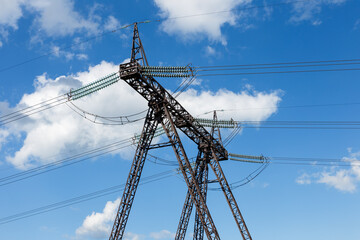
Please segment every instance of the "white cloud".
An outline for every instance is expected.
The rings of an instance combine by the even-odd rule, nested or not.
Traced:
[[[103,239],[109,236],[111,230],[112,224],[115,218],[116,212],[120,202],[120,198],[119,198],[113,202],[107,202],[102,212],[97,213],[93,212],[91,215],[87,216],[83,222],[82,226],[78,227],[76,231],[76,239]],[[137,238],[133,238],[134,240]]]
[[[88,55],[81,53],[74,53],[69,51],[61,50],[61,48],[57,46],[54,46],[50,49],[52,49],[52,52],[53,56],[58,57],[63,57],[67,60],[71,60],[75,58],[78,60],[86,60],[88,59]]]
[[[21,147],[6,157],[7,161],[16,166],[24,169],[30,167],[31,163],[36,164],[42,164],[55,161],[47,157],[60,154],[79,148],[92,148],[101,145],[105,142],[128,138],[134,133],[140,131],[142,123],[138,122],[125,127],[121,126],[107,126],[97,125],[85,120],[74,113],[66,106],[66,105],[63,105],[32,115],[22,121],[17,121],[6,126],[2,129],[7,132],[9,138],[11,136],[23,142]],[[4,112],[15,111],[35,104],[67,92],[72,88],[76,89],[81,86],[118,70],[118,65],[105,62],[92,67],[87,71],[68,76],[62,76],[55,79],[51,79],[45,74],[38,77],[35,82],[35,90],[33,93],[24,95],[19,103],[13,109],[3,109]],[[131,89],[123,82],[119,82],[110,87],[83,99],[77,100],[75,103],[85,109],[100,115],[120,115],[139,112],[145,109],[147,105],[140,95]],[[124,150],[119,153],[128,154],[128,151]],[[19,132],[23,134],[24,139],[21,139]]]
[[[120,198],[112,202],[110,201],[107,202],[102,212],[93,212],[87,216],[80,227],[76,229],[75,238],[80,240],[85,239],[106,239],[110,234],[118,207],[120,202]],[[175,237],[175,233],[173,233],[167,230],[162,230],[158,232],[151,232],[150,234],[146,235],[129,232],[124,233],[124,240],[141,240],[145,239],[162,240],[172,239]]]
[[[5,40],[6,41],[8,37],[10,29],[14,30],[18,29],[18,21],[22,16],[23,14],[20,5],[23,1],[24,0],[0,0],[0,46],[1,48],[3,45],[3,41],[1,41],[1,40]]]
[[[237,120],[262,121],[269,117],[277,111],[277,106],[281,100],[281,91],[273,91],[269,93],[263,92],[258,92],[254,90],[249,90],[247,89],[239,92],[235,92],[225,89],[221,89],[216,92],[208,91],[198,91],[194,89],[190,89],[179,96],[179,100],[184,107],[193,115],[196,116],[215,109],[219,110],[224,109],[236,109],[236,111],[219,111],[218,116],[224,119],[228,119],[232,118]]]
[[[118,23],[117,19],[110,15],[103,24],[101,17],[95,13],[97,4],[88,12],[88,17],[75,10],[75,0],[0,0],[1,7],[0,10],[0,36],[6,40],[9,33],[9,29],[18,30],[18,22],[23,16],[25,11],[30,13],[34,16],[33,29],[36,29],[35,34],[32,38],[32,41],[42,39],[43,36],[54,37],[62,37],[72,35],[76,33],[85,33],[89,35],[92,35],[102,31],[102,29],[112,26],[116,26]]]
[[[85,218],[81,226],[76,229],[75,234],[75,238],[80,240],[85,239],[106,239],[110,234],[118,207],[120,203],[120,197],[116,201],[108,201],[105,206],[102,212],[93,212]],[[124,233],[124,240],[141,240],[145,239],[162,240],[172,239],[175,237],[175,233],[173,233],[167,230],[162,230],[158,232],[151,232],[148,236],[129,232]]]
[[[354,25],[354,29],[356,30],[359,29],[360,25],[360,19],[356,20],[356,21]]]
[[[84,54],[76,54],[76,58],[79,60],[87,60],[88,59],[88,55]]]
[[[20,5],[25,1],[22,0],[0,0],[0,6],[1,4],[0,13],[0,25],[7,26],[12,27],[10,28],[16,29],[18,28],[17,23],[19,19],[22,15],[22,10]]]
[[[145,239],[145,236],[139,234],[128,232],[127,231],[124,235],[124,240],[141,240]]]
[[[343,170],[339,170],[327,172],[322,172],[318,180],[317,179],[317,183],[323,183],[338,190],[346,192],[354,192],[356,189],[356,180],[353,175],[352,170],[347,170],[341,169]]]
[[[176,0],[154,0],[155,4],[159,7],[161,16],[166,19],[161,26],[162,29],[169,34],[179,36],[184,39],[194,39],[205,34],[211,41],[218,41],[225,45],[226,44],[226,40],[221,31],[221,27],[226,24],[235,25],[238,17],[233,11],[236,7],[250,3],[252,0],[184,0],[180,1]],[[204,15],[193,17],[181,18],[181,16],[198,15],[204,13],[210,13],[212,12],[222,12],[216,14]]]
[[[291,22],[295,22],[310,21],[314,24],[312,25],[319,25],[313,23],[321,23],[321,21],[317,19],[315,21],[314,19],[321,11],[324,6],[330,6],[339,5],[346,2],[348,0],[311,0],[307,1],[299,1],[294,3],[293,6],[293,15],[290,19]]]
[[[89,33],[94,33],[98,32],[99,24],[97,20],[90,16],[86,18],[79,13],[74,9],[74,2],[71,0],[26,0],[26,6],[29,10],[34,12],[37,16],[35,20],[35,25],[45,32],[49,36],[60,36],[71,35],[75,32],[79,31],[83,31]]]
[[[206,55],[211,56],[217,55],[216,54],[217,52],[216,51],[213,47],[209,46],[207,46],[205,50],[206,54]]]
[[[16,139],[20,144],[16,149],[6,151],[6,160],[18,168],[25,169],[37,165],[52,162],[60,159],[48,158],[55,155],[60,156],[77,149],[85,148],[90,149],[101,146],[105,142],[114,142],[120,139],[126,139],[141,131],[142,121],[122,126],[106,126],[95,124],[82,118],[72,111],[65,105],[61,105],[4,126],[2,132],[0,141],[4,142],[8,139]],[[242,120],[250,120],[259,121],[264,120],[276,112],[280,99],[281,91],[259,92],[249,89],[238,92],[222,89],[215,92],[207,90],[198,91],[193,89],[189,89],[180,95],[179,100],[186,109],[195,116],[216,109],[230,108],[240,110],[234,111],[219,112],[219,118]],[[76,89],[108,74],[118,71],[118,65],[102,61],[99,65],[89,67],[88,71],[80,72],[67,76],[61,76],[53,79],[44,74],[37,77],[34,84],[35,88],[33,93],[25,94],[20,101],[14,108],[9,108],[3,101],[0,111],[5,112],[11,112],[25,108],[68,92],[71,88]],[[119,82],[89,96],[75,101],[76,105],[92,113],[103,116],[122,116],[140,112],[147,108],[147,102],[123,81]],[[131,149],[122,149],[115,153],[131,159]]]
[[[310,184],[311,182],[311,176],[309,174],[305,173],[304,173],[296,179],[296,181],[297,183],[302,185],[306,184]]]
[[[360,152],[354,153],[349,148],[349,157],[342,158],[342,162],[350,162],[350,168],[346,169],[341,169],[338,167],[332,167],[321,172],[318,172],[311,174],[304,173],[295,180],[299,184],[309,184],[313,183],[324,184],[330,187],[332,187],[343,192],[347,192],[352,193],[356,191],[358,186],[360,183],[360,162],[359,158],[360,156]]]
[[[117,29],[120,25],[120,22],[113,16],[109,16],[107,20],[104,25],[105,30],[110,31]]]
[[[167,230],[162,230],[159,232],[153,232],[149,234],[150,237],[155,240],[166,239],[174,239],[175,235],[175,233],[173,233]]]
[[[322,21],[320,20],[316,20],[312,22],[312,25],[317,26],[321,25],[322,23]]]

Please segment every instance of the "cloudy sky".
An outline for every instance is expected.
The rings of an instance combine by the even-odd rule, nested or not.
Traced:
[[[353,0],[313,0],[295,1],[284,4],[271,0],[138,0],[129,2],[56,0],[0,0],[0,239],[71,239],[107,239],[111,228],[134,153],[133,138],[141,131],[147,103],[133,90],[121,81],[89,96],[69,103],[55,100],[43,111],[33,111],[29,107],[64,94],[117,71],[120,63],[129,61],[132,37],[132,22],[151,20],[138,26],[150,66],[215,66],[359,59],[360,23],[360,2]],[[360,129],[263,128],[261,124],[254,128],[245,128],[226,146],[230,153],[257,155],[286,159],[304,158],[313,160],[310,165],[271,163],[259,176],[249,183],[233,190],[253,239],[275,240],[288,239],[341,239],[358,240],[360,235],[357,224],[360,220]],[[335,71],[279,74],[260,74],[213,76],[198,76],[191,86],[177,98],[194,117],[211,118],[211,111],[218,110],[219,118],[245,121],[359,121],[359,71]],[[171,149],[151,150],[152,157],[145,165],[142,184],[138,190],[124,238],[131,240],[165,240],[174,238],[187,187],[176,169],[175,157]],[[210,187],[208,205],[222,239],[231,240],[240,236],[224,197],[214,182]],[[232,161],[222,163],[229,182],[235,186],[258,169],[259,165]],[[158,79],[167,90],[173,91],[181,84],[181,79]],[[183,136],[189,157],[195,157],[197,148]],[[128,116],[132,123],[121,125],[118,121],[121,116]],[[186,238],[192,239],[193,217]],[[19,115],[6,115],[23,109],[29,109]],[[222,130],[224,140],[233,130]],[[166,141],[162,136],[154,141]],[[77,197],[102,191],[87,197]],[[357,68],[357,64],[343,68]],[[327,68],[342,68],[335,65]]]

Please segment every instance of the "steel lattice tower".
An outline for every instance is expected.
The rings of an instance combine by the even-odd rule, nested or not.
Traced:
[[[175,98],[151,76],[143,75],[140,70],[148,64],[143,46],[140,39],[137,25],[135,22],[134,29],[131,59],[129,63],[121,64],[119,73],[121,78],[148,101],[149,108],[146,116],[144,125],[135,154],[134,158],[114,223],[109,239],[114,240],[122,239],[135,195],[147,155],[148,150],[152,148],[151,143],[158,125],[161,125],[167,135],[169,142],[163,145],[159,144],[155,147],[167,146],[171,145],[178,161],[181,172],[188,187],[188,191],[179,224],[176,239],[184,239],[191,212],[194,204],[196,210],[194,234],[194,239],[203,239],[204,232],[209,240],[216,239],[221,239],[219,235],[206,203],[207,179],[209,166],[213,170],[231,210],[242,237],[243,239],[248,240],[252,239],[219,162],[228,159],[228,153],[221,143],[221,138],[219,132],[215,138],[215,126],[210,133],[187,112]],[[187,156],[178,133],[178,129],[198,145],[198,155],[196,161],[195,167],[193,168]]]

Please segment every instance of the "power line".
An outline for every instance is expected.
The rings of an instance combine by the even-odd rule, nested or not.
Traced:
[[[127,139],[110,144],[91,150],[81,153],[53,162],[37,167],[1,178],[0,179],[0,187],[24,180],[39,175],[75,164],[94,158],[105,155],[109,153],[117,151],[123,149],[132,145],[131,139]]]
[[[246,7],[235,9],[238,11],[244,11],[248,10],[265,8],[272,7],[277,7],[286,6],[291,4],[307,2],[311,1],[313,0],[300,0],[296,1],[288,1],[275,3],[269,4],[257,5]],[[200,16],[211,15],[225,13],[232,12],[235,10],[221,10],[223,11],[218,11],[203,13],[196,14],[190,15],[179,16],[168,18],[167,19],[171,20],[185,18],[199,17]],[[154,21],[161,22],[166,20],[160,19]]]
[[[230,184],[233,190],[248,183],[257,177],[261,173],[262,173],[269,163],[275,164],[294,165],[324,166],[340,166],[338,167],[360,166],[359,161],[354,162],[349,161],[347,165],[343,160],[331,158],[310,158],[288,157],[269,157],[267,161],[261,166],[251,173],[245,178],[234,182]],[[83,195],[59,202],[12,215],[6,217],[0,218],[0,225],[16,221],[44,213],[52,211],[69,206],[87,201],[105,196],[122,191],[125,184],[118,185],[107,188],[87,194]],[[166,178],[177,174],[177,169],[172,170],[163,172],[143,178],[143,179],[140,185],[146,184]],[[291,159],[299,161],[300,160],[306,162],[274,162],[274,160],[291,160]],[[310,162],[309,161],[324,161],[327,163],[322,163]],[[218,188],[209,188],[209,190],[218,190]],[[343,164],[339,163],[342,161],[345,163]],[[160,159],[162,158],[154,157]],[[238,161],[233,159],[231,160]]]
[[[350,68],[346,69],[344,68],[342,69],[319,69],[303,70],[285,71],[281,71],[261,72],[247,72],[227,73],[221,73],[207,74],[203,74],[197,75],[198,77],[211,76],[225,76],[244,75],[256,75],[275,74],[281,74],[300,73],[305,73],[324,72],[333,72],[352,71],[359,71],[360,69],[360,68]]]
[[[269,109],[283,109],[302,108],[307,108],[322,107],[326,107],[345,106],[356,105],[360,105],[360,102],[354,102],[350,103],[339,103],[319,104],[315,104],[301,105],[283,106],[269,107],[249,108],[243,108],[223,109],[215,109],[211,111],[205,112],[197,116],[206,115],[212,113],[214,112],[212,111],[223,112],[230,111],[249,110]]]
[[[326,166],[341,167],[345,167],[360,166],[360,161],[356,159],[350,159],[326,158],[319,158],[313,157],[309,158],[303,157],[274,157],[270,156],[266,158],[270,164],[290,165],[294,165],[315,166]],[[253,162],[249,161],[245,161],[241,159],[237,159],[233,156],[230,160],[242,162],[247,163],[263,163],[260,161]]]
[[[312,66],[310,65],[303,65],[306,64],[315,64],[319,63],[320,64],[315,66],[330,66],[336,64],[334,65],[360,64],[360,59],[345,59],[325,60],[304,61],[283,62],[262,63],[243,64],[229,65],[221,65],[203,66],[199,66],[195,67],[196,69],[221,68],[248,67],[259,66],[263,66],[264,68],[268,66],[280,65],[289,65],[308,66]],[[283,67],[287,67],[288,66],[283,66]]]
[[[31,106],[29,106],[20,110],[15,111],[2,116],[0,116],[0,126],[2,126],[10,123],[30,116],[37,113],[47,110],[65,103],[68,101],[66,95],[60,95],[60,96],[46,100]]]
[[[29,59],[10,66],[6,67],[0,69],[0,73],[7,71],[26,64],[32,62],[33,62],[47,56],[49,56],[58,52],[59,51],[61,51],[69,49],[75,46],[77,46],[94,40],[102,37],[109,34],[114,33],[122,29],[124,29],[133,25],[134,24],[127,24],[109,31],[105,31],[93,37],[87,38],[83,40],[78,42],[59,49],[55,51],[50,51],[42,55],[35,57]]]
[[[1,218],[0,219],[0,225],[16,221],[37,215],[69,206],[83,202],[98,198],[105,196],[122,191],[125,184],[122,184],[114,186],[94,192],[76,197],[66,200],[52,204],[26,211],[16,214]],[[139,185],[143,185],[169,177],[178,173],[174,170],[170,170],[156,174],[143,178]]]
[[[130,24],[127,24],[114,29],[113,30],[105,31],[92,37],[84,39],[80,41],[61,48],[55,51],[50,51],[46,53],[26,60],[6,67],[0,69],[0,73],[10,70],[23,65],[27,64],[56,53],[60,51],[66,50],[71,48],[97,39],[110,34],[114,33],[118,31],[129,27],[133,25],[134,23]],[[188,15],[173,17],[165,19],[161,19],[145,20],[136,23],[143,23],[162,22],[168,20],[172,20],[184,18],[189,18],[210,15],[232,12],[234,10],[225,10],[223,11],[219,11],[203,13],[198,14]],[[307,2],[311,0],[303,0],[301,1],[291,1],[281,2],[270,4],[256,5],[248,7],[239,8],[237,11],[243,11],[271,7],[279,7],[301,2]]]

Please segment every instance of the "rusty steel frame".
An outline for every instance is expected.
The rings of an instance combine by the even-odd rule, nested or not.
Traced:
[[[231,210],[236,223],[242,236],[244,240],[252,240],[252,238],[249,232],[244,220],[237,203],[235,199],[221,167],[218,159],[215,153],[212,148],[212,154],[213,158],[209,163],[212,169],[215,174],[227,201]]]
[[[173,143],[173,148],[180,167],[180,169],[183,175],[193,202],[199,215],[201,222],[205,229],[206,234],[209,240],[216,239],[220,239],[219,235],[205,201],[201,193],[201,189],[197,182],[195,175],[187,156],[184,148],[182,144],[171,115],[166,105],[164,104],[165,117],[161,123],[169,140],[169,141]]]
[[[181,215],[176,234],[175,236],[175,240],[177,240],[184,239],[193,207],[193,203],[190,192],[188,189]],[[202,184],[200,184],[204,176],[205,167],[207,170],[207,165],[206,161],[203,161],[204,153],[203,151],[199,150],[196,161],[195,168],[195,177],[200,187],[202,194],[204,197],[205,203],[206,201],[206,197],[204,194],[204,189]],[[201,221],[199,217],[198,220],[201,224]]]
[[[149,109],[146,117],[142,133],[138,144],[133,162],[127,180],[126,184],[121,201],[117,213],[111,233],[109,239],[113,240],[122,239],[125,229],[126,224],[130,213],[131,208],[140,179],[143,168],[149,147],[153,138],[155,134],[156,129],[158,125],[158,120],[156,120],[155,115],[153,109]]]
[[[220,239],[220,238],[206,203],[207,182],[208,168],[207,164],[209,163],[215,174],[219,182],[233,214],[244,240],[251,239],[250,233],[249,233],[231,190],[219,163],[219,161],[228,160],[228,153],[221,143],[221,138],[219,133],[219,140],[215,138],[213,128],[211,134],[186,111],[174,97],[151,76],[145,76],[141,74],[141,67],[148,64],[138,31],[136,22],[134,28],[133,43],[130,63],[121,64],[119,72],[121,78],[148,101],[149,108],[142,132],[119,207],[109,239],[114,240],[122,239],[144,165],[148,150],[155,147],[168,146],[168,143],[150,146],[155,133],[157,126],[161,124],[166,134],[173,149],[188,188],[189,196],[185,203],[188,207],[194,203],[197,215],[195,225],[195,229],[198,239],[202,239],[204,231],[209,239]],[[184,149],[177,131],[178,128],[181,131],[193,141],[196,143],[199,149],[199,157],[194,171]],[[189,208],[185,210],[189,213]],[[142,65],[138,64],[142,61]],[[188,225],[188,219],[186,225]]]
[[[208,180],[208,163],[210,160],[210,155],[211,153],[209,148],[199,150],[197,158],[196,163],[195,171],[198,183],[201,189],[201,191],[206,203],[207,194]],[[185,236],[187,229],[193,206],[193,202],[191,200],[191,196],[188,190],[182,212],[175,237],[175,240],[181,240],[185,239]],[[193,237],[194,240],[204,240],[204,228],[200,220],[198,213],[196,211],[195,216],[194,230]],[[222,144],[221,134],[217,122],[217,115],[215,110],[214,112],[213,119],[213,123],[211,129],[211,134],[214,138],[215,132],[217,132],[217,140]]]
[[[202,191],[202,195],[204,199],[205,203],[207,199],[208,178],[208,165],[207,163],[209,158],[207,155],[206,158],[204,162],[204,166],[202,172],[201,171],[201,176],[199,184]],[[204,238],[204,227],[200,219],[198,212],[196,212],[195,215],[194,232],[193,239],[199,240],[203,240]]]

